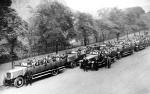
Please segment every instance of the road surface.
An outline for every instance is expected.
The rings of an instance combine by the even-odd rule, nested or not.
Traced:
[[[150,47],[142,51],[134,53],[133,55],[123,58],[112,65],[111,69],[108,69],[102,68],[97,71],[91,71],[85,72],[82,70],[78,68],[70,69],[65,70],[64,72],[56,76],[51,77],[36,81],[30,86],[24,86],[20,88],[10,87],[11,88],[0,89],[0,94],[150,94]]]

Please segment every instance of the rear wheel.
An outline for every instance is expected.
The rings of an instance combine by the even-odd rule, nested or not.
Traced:
[[[76,63],[75,62],[71,62],[70,67],[72,68],[76,67]]]
[[[134,52],[134,50],[131,50],[131,54],[135,53]]]
[[[117,59],[121,59],[121,54],[119,53],[118,52]]]
[[[58,70],[58,69],[54,70],[53,69],[52,75],[55,76],[57,75],[59,71]]]
[[[114,57],[113,62],[114,63],[118,60],[116,59],[118,58]]]
[[[14,86],[18,88],[22,87],[24,85],[24,81],[23,77],[17,77],[14,81]]]

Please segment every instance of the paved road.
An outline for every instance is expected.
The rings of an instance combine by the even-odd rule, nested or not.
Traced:
[[[93,71],[85,72],[82,70],[78,68],[65,70],[64,73],[60,74],[56,76],[43,79],[35,82],[30,86],[24,86],[21,88],[13,88],[13,87],[6,89],[0,91],[0,94],[150,94],[150,47],[142,51],[135,53],[134,54],[134,55],[123,58],[115,63],[113,64],[111,69],[108,69],[102,68],[97,71]]]

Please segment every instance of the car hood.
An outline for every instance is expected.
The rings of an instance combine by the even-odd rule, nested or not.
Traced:
[[[22,67],[19,66],[15,67],[15,68],[8,71],[8,72],[12,73],[15,72],[26,69],[26,67]]]
[[[7,70],[6,76],[7,78],[11,79],[15,78],[19,76],[23,76],[25,73],[27,69],[27,67],[24,67],[19,66],[15,67],[15,68],[8,71]],[[12,75],[9,77],[7,75],[8,74]]]

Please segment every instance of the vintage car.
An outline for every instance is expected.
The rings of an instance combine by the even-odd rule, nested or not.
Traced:
[[[95,51],[91,51],[90,54],[91,55],[96,55],[97,56],[94,63],[97,63],[94,65],[97,65],[97,69],[98,68],[105,66],[108,66],[106,64],[106,60],[107,58],[104,53],[101,52],[103,51],[97,50],[93,50]]]
[[[39,60],[35,61],[37,62],[32,61],[22,62],[21,63],[14,66],[14,69],[12,69],[6,72],[4,79],[4,85],[13,85],[18,88],[23,86],[25,82],[26,78],[25,76],[28,71],[32,72],[32,79],[34,79],[45,76],[50,74],[55,75],[57,75],[59,72],[60,71],[65,69],[66,61],[66,57],[64,56],[53,56],[53,57],[46,60],[47,59]]]
[[[133,54],[134,52],[134,48],[132,44],[126,43],[128,44],[122,43],[124,44],[118,44],[115,46],[119,49],[117,49],[119,53],[120,51],[120,57],[121,57]]]
[[[83,59],[84,56],[83,55],[81,51],[71,51],[67,53],[67,61],[66,66],[72,68],[73,68],[79,65],[79,61]]]
[[[141,40],[142,41],[138,40],[134,42],[135,47],[134,50],[137,51],[142,50],[146,48],[146,44],[145,41]]]
[[[147,46],[150,46],[150,35],[148,35],[144,38],[146,38],[145,41],[146,39]]]
[[[96,61],[98,57],[98,55],[94,55],[88,54],[81,62],[80,68],[86,70],[90,69],[93,70],[98,70],[97,64]]]
[[[87,70],[88,69],[95,70],[99,70],[97,69],[104,66],[110,68],[111,64],[112,61],[113,63],[113,59],[109,57],[111,56],[107,55],[110,54],[108,52],[103,49],[104,50],[92,50],[88,55],[87,53],[86,57],[82,60],[80,68]]]
[[[116,59],[120,59],[121,58],[120,53],[120,52],[117,47],[113,45],[113,46],[108,49],[110,50],[108,54],[105,55],[108,55],[111,59],[113,64],[116,60]]]
[[[80,48],[77,50],[79,58],[82,58],[82,60],[85,55],[86,55],[87,47],[83,47],[81,48]]]
[[[89,46],[88,47],[92,50],[100,50],[100,45],[95,45],[97,44]]]

